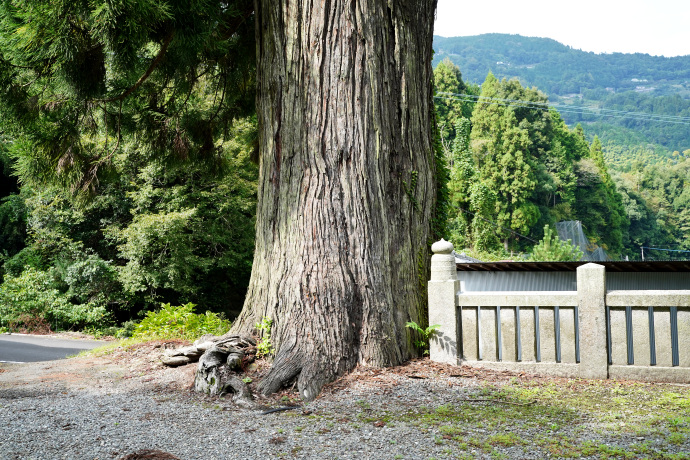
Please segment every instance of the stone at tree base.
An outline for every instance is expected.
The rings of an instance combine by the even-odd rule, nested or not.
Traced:
[[[195,341],[193,346],[195,346],[203,355],[203,351],[204,352],[216,344],[212,341],[203,341],[201,342]]]
[[[240,349],[238,352],[232,352],[227,356],[226,363],[230,369],[234,369],[240,367],[243,359],[245,355]]]
[[[244,408],[253,409],[257,406],[253,401],[252,395],[246,383],[233,373],[226,363],[209,367],[203,367],[203,358],[199,364],[195,379],[194,388],[196,392],[212,395],[222,396],[226,394],[232,394],[234,403]]]
[[[233,401],[242,407],[251,408],[255,406],[253,402],[251,393],[245,382],[240,379],[232,370],[243,367],[243,363],[249,363],[254,361],[256,353],[256,341],[250,337],[235,335],[227,335],[221,336],[205,335],[196,340],[193,345],[176,349],[165,350],[161,361],[168,366],[178,366],[199,360],[194,385],[195,391],[209,395],[220,395],[230,393],[234,394]]]
[[[234,393],[233,402],[236,404],[247,409],[255,409],[256,405],[253,400],[253,397],[246,383],[235,375],[229,375],[223,389],[221,391],[221,395],[227,393]]]
[[[150,449],[144,449],[132,453],[120,458],[119,460],[180,460],[179,458],[169,453],[158,450]]]
[[[223,381],[225,378],[223,370],[219,366],[205,367],[202,366],[202,362],[200,362],[195,377],[194,388],[196,392],[203,393],[209,395],[219,395],[224,386]]]
[[[243,349],[251,348],[256,346],[257,342],[253,338],[245,336],[233,335],[227,335],[225,336],[219,337],[215,343],[219,345],[231,346],[236,348]]]
[[[193,342],[193,346],[194,346],[203,353],[210,348],[216,343],[222,339],[222,336],[216,336],[211,334],[207,334],[202,336]]]
[[[191,346],[183,347],[175,349],[167,349],[163,351],[164,355],[171,357],[180,356],[184,356],[188,357],[192,360],[195,361],[202,355],[204,350],[199,350],[196,346]]]
[[[165,365],[172,367],[176,367],[188,364],[192,362],[190,358],[186,356],[165,356],[165,355],[161,358],[161,362]]]

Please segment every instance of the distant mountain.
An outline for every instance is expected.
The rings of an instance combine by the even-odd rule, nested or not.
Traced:
[[[668,58],[638,53],[634,54],[613,53],[609,54],[597,54],[574,49],[549,38],[538,38],[504,34],[486,34],[476,36],[447,38],[434,36],[435,65],[447,57],[460,67],[466,82],[482,83],[490,69],[498,77],[518,77],[523,85],[536,86],[548,94],[562,96],[589,90],[599,89],[611,92],[634,90],[652,92],[656,95],[675,94],[690,99],[690,56]]]
[[[690,149],[690,56],[674,57],[669,58],[644,54],[597,54],[574,49],[551,39],[502,34],[486,34],[469,37],[434,37],[435,65],[447,57],[460,68],[464,82],[481,84],[490,70],[498,78],[518,78],[523,86],[536,87],[548,95],[550,102],[570,107],[566,110],[559,108],[564,120],[571,125],[582,122],[589,137],[597,133],[603,142],[611,141],[619,145],[644,146],[656,150],[655,144],[669,151],[682,151]],[[605,109],[597,115],[588,115],[582,110]]]

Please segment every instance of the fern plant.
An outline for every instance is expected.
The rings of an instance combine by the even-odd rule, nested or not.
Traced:
[[[274,350],[271,341],[271,336],[272,320],[268,317],[263,317],[261,322],[255,324],[256,329],[263,332],[262,337],[258,340],[257,347],[257,357],[261,357],[270,356],[274,354]]]
[[[415,346],[423,350],[424,355],[429,355],[429,340],[442,325],[431,325],[426,328],[423,328],[413,321],[406,323],[406,327],[411,329],[417,332],[421,338],[414,341]]]

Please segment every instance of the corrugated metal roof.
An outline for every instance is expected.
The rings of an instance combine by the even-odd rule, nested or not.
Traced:
[[[488,271],[511,272],[519,271],[540,272],[563,272],[576,271],[577,267],[591,262],[577,261],[579,262],[491,262],[469,263],[456,263],[457,271]],[[595,262],[606,267],[607,272],[690,272],[690,261],[635,261],[631,262],[627,261],[608,261],[604,262]]]
[[[476,259],[466,255],[465,253],[458,253],[454,251],[453,252],[456,263],[481,263],[482,261],[478,259]]]

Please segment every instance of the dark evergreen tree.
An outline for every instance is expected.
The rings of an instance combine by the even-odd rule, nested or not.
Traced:
[[[488,184],[480,179],[479,171],[475,164],[470,145],[470,121],[463,117],[458,123],[455,130],[457,134],[453,142],[449,189],[450,206],[449,237],[458,249],[465,248],[472,248],[481,252],[496,250],[499,244],[496,230],[491,223],[495,210],[497,195]]]
[[[254,100],[253,1],[239,0],[228,3],[190,2],[1,2],[0,7],[0,119],[5,135],[13,138],[9,148],[24,183],[42,186],[48,183],[59,183],[76,193],[93,192],[117,165],[124,154],[138,149],[137,155],[170,160],[196,158],[223,163],[217,144],[235,117],[252,113]]]
[[[622,254],[629,223],[625,215],[620,194],[617,191],[604,163],[602,149],[599,139],[595,137],[590,149],[590,154],[588,158],[583,159],[577,164],[578,186],[576,193],[576,214],[582,222],[585,232],[592,243],[600,246],[608,252],[614,258]]]
[[[550,124],[550,115],[536,106],[532,108],[507,104],[500,100],[539,99],[544,97],[535,91],[525,91],[518,82],[499,81],[490,73],[482,86],[482,103],[476,105],[472,119],[472,146],[481,179],[497,196],[495,207],[496,222],[503,228],[526,234],[538,222],[541,216],[538,206],[534,204],[533,196],[539,192],[538,185],[547,181],[540,162],[547,154],[549,142],[548,131]],[[516,249],[513,235],[505,230],[500,230],[506,251]]]
[[[470,119],[475,102],[467,101],[466,95],[479,95],[479,88],[475,85],[466,85],[463,81],[460,69],[448,59],[440,62],[434,69],[434,79],[436,92],[435,101],[436,112],[440,122],[439,127],[444,145],[448,151],[457,133],[454,131],[459,121],[463,118]]]

